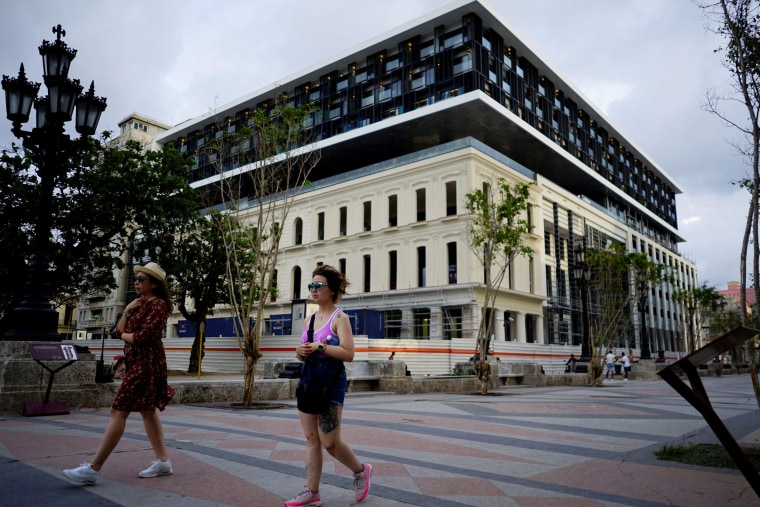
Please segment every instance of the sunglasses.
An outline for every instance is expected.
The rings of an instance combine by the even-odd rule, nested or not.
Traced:
[[[318,291],[322,288],[326,286],[327,286],[327,284],[322,282],[318,282],[314,283],[308,283],[307,288],[311,291]]]
[[[141,283],[145,282],[149,280],[149,278],[142,276],[137,276],[135,279],[136,281]]]

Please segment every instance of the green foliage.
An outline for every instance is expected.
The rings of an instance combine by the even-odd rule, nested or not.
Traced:
[[[682,303],[685,311],[688,328],[689,344],[689,351],[693,351],[697,349],[699,345],[698,341],[699,335],[697,330],[701,329],[703,325],[711,325],[714,317],[723,311],[727,302],[724,297],[718,293],[716,287],[703,283],[699,286],[691,289],[684,289],[675,291],[672,296],[673,299]]]
[[[509,265],[516,256],[532,257],[533,249],[525,243],[525,237],[531,230],[531,225],[527,219],[526,215],[530,202],[531,183],[516,182],[513,186],[505,178],[499,178],[495,189],[489,186],[490,193],[479,189],[466,195],[465,208],[470,212],[470,225],[468,231],[473,252],[483,264],[485,273],[486,292],[483,309],[477,336],[475,356],[479,362],[476,368],[482,383],[486,385],[489,371],[486,360],[487,344],[493,325],[493,311],[502,282]]]
[[[227,222],[224,236],[226,277],[229,305],[237,322],[239,345],[246,362],[244,405],[251,406],[253,394],[253,374],[255,363],[260,357],[259,343],[264,321],[264,311],[266,303],[277,296],[276,266],[283,229],[295,198],[302,187],[308,183],[308,175],[320,158],[320,151],[311,145],[311,131],[304,127],[307,116],[315,110],[313,104],[293,105],[287,97],[283,96],[252,113],[252,127],[243,129],[235,136],[222,137],[222,143],[216,147],[225,156],[235,151],[238,166],[249,164],[253,167],[238,178],[225,177],[222,165],[217,167],[220,177],[220,193],[225,211],[222,216]],[[248,145],[253,148],[249,151],[231,148]],[[242,201],[246,204],[244,209],[239,206]]]
[[[737,469],[736,464],[730,456],[723,446],[715,444],[693,444],[673,445],[667,444],[653,453],[659,460],[672,461],[694,465],[711,467]],[[760,450],[751,448],[743,449],[744,453],[757,470],[760,466]]]
[[[59,158],[52,198],[49,202],[52,234],[48,244],[51,262],[51,296],[56,305],[73,304],[80,295],[114,288],[113,268],[122,266],[121,256],[136,225],[150,231],[165,230],[158,227],[167,216],[177,216],[197,207],[195,194],[186,183],[189,162],[174,151],[144,153],[138,143],[129,143],[123,148],[107,147],[91,139],[83,143],[73,143],[66,155]],[[0,299],[7,305],[1,309],[6,317],[8,309],[17,306],[23,295],[26,265],[33,253],[31,236],[40,206],[39,182],[33,173],[41,166],[37,154],[15,146],[3,152],[0,162],[0,184],[4,185],[0,198],[0,218],[3,224],[2,236],[4,248],[0,260],[0,272],[8,275],[1,289]]]

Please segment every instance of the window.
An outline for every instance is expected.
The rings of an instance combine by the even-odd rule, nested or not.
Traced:
[[[301,299],[301,268],[298,266],[296,266],[293,271],[293,278],[292,299]]]
[[[423,246],[417,248],[417,258],[418,262],[417,271],[417,277],[418,287],[426,287],[426,256],[425,247]]]
[[[384,312],[385,322],[385,338],[400,338],[401,334],[402,314],[401,310],[393,309]]]
[[[324,240],[325,236],[325,213],[323,212],[319,212],[318,215],[318,226],[317,239],[321,241],[322,240]]]
[[[277,291],[277,277],[278,273],[276,269],[272,272],[271,284],[270,299],[271,303],[276,301]]]
[[[397,251],[389,251],[389,289],[394,291],[397,287]]]
[[[426,221],[426,196],[425,189],[421,188],[416,190],[416,197],[417,217],[417,221]]]
[[[371,278],[371,260],[370,255],[364,255],[363,258],[364,272],[363,283],[364,287],[363,288],[364,292],[370,292],[370,288],[371,286],[370,282]]]
[[[451,242],[447,244],[448,258],[448,284],[457,284],[457,255],[456,242]]]
[[[414,334],[416,339],[430,339],[430,333],[431,313],[429,308],[417,308],[413,310],[414,320]]]
[[[529,293],[533,294],[534,292],[535,294],[534,273],[534,260],[531,256],[528,261],[529,262],[528,275]]]
[[[397,195],[390,195],[388,198],[388,217],[389,227],[396,227],[398,224],[398,218],[397,199]]]
[[[346,236],[347,232],[347,207],[344,206],[339,209],[340,218],[339,219],[340,223],[339,236]]]
[[[346,259],[344,258],[340,258],[339,261],[339,272],[345,276],[346,272]]]
[[[462,310],[461,306],[456,308],[443,308],[444,315],[443,330],[444,339],[449,340],[457,338],[462,338]]]
[[[446,215],[448,216],[457,215],[456,190],[456,182],[446,182]]]
[[[363,204],[363,228],[364,232],[371,231],[372,226],[371,223],[371,201],[365,201]]]
[[[548,265],[545,266],[546,274],[546,294],[549,299],[553,298],[552,275],[552,267]]]
[[[545,231],[545,236],[544,240],[545,252],[546,255],[551,255],[551,233],[547,231]]]
[[[303,226],[303,222],[300,217],[295,219],[294,226],[294,245],[302,245],[303,236],[302,232]]]

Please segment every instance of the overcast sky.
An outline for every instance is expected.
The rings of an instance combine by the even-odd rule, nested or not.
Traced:
[[[42,82],[42,63],[37,49],[43,39],[54,41],[53,26],[60,23],[66,31],[65,42],[79,51],[69,73],[87,87],[93,79],[97,95],[107,97],[108,105],[98,127],[116,131],[118,122],[134,111],[171,125],[192,118],[319,63],[449,3],[445,0],[214,0],[3,0],[0,28],[0,74],[15,76],[22,61],[30,80]],[[748,175],[748,167],[728,142],[742,140],[738,134],[701,109],[708,89],[727,91],[731,80],[715,51],[721,41],[705,30],[702,12],[689,0],[490,0],[487,4],[537,53],[603,111],[609,120],[678,182],[684,192],[677,197],[678,227],[689,241],[680,245],[681,253],[698,264],[700,281],[720,289],[739,277],[738,262],[748,197],[731,182]],[[0,118],[0,147],[8,146],[13,138],[3,112]],[[737,122],[746,119],[746,110],[734,109]]]

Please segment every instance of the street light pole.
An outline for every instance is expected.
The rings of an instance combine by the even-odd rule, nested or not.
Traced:
[[[32,248],[33,255],[28,267],[24,298],[19,306],[14,309],[11,328],[4,336],[4,340],[29,341],[59,341],[58,314],[50,304],[50,274],[51,232],[53,221],[52,199],[56,182],[65,177],[69,160],[82,147],[87,145],[89,135],[94,134],[101,114],[106,106],[106,99],[94,96],[94,81],[84,95],[79,80],[68,78],[68,71],[77,51],[68,47],[60,38],[67,34],[58,24],[52,31],[58,36],[52,44],[44,40],[38,51],[43,58],[43,78],[49,94],[45,97],[36,98],[41,84],[28,81],[22,63],[17,77],[2,76],[2,87],[5,92],[7,117],[13,123],[12,134],[21,140],[27,150],[39,178],[39,190]],[[74,141],[65,132],[65,123],[71,120],[76,106],[75,130],[82,136]],[[36,128],[26,131],[21,128],[28,121],[33,103],[36,111]]]
[[[581,354],[580,361],[587,361],[591,360],[590,347],[591,333],[590,335],[591,326],[589,302],[589,287],[591,275],[590,267],[586,259],[586,251],[585,246],[577,248],[574,253],[575,259],[573,270],[573,274],[581,293],[582,329],[582,333]]]

